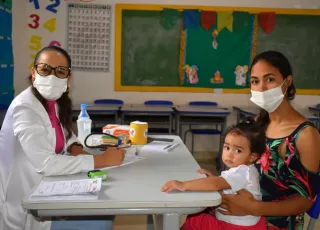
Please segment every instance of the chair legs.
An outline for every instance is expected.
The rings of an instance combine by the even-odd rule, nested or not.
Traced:
[[[191,149],[192,149],[191,153],[193,156],[194,152],[194,136],[190,130],[187,130],[184,134],[184,138],[183,141],[185,145],[186,143],[187,135],[190,131],[191,132],[192,138],[192,145]]]
[[[194,155],[194,134],[192,132],[192,155]]]

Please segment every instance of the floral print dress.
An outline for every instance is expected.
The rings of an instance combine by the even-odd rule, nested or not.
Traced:
[[[300,132],[306,127],[315,125],[309,122],[304,122],[297,127],[288,137],[274,139],[270,138],[267,138],[267,145],[266,150],[262,157],[257,161],[256,166],[260,174],[260,180],[261,190],[263,197],[263,201],[278,201],[287,199],[287,198],[298,194],[313,201],[315,200],[317,192],[318,173],[314,173],[307,170],[302,164],[299,157],[299,153],[296,147],[296,142],[298,139]],[[304,213],[296,216],[271,217],[267,217],[268,225],[281,229],[296,230],[303,230],[304,218]],[[280,153],[284,151],[285,148],[285,156],[283,158]]]

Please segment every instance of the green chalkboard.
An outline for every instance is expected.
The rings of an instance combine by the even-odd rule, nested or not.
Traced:
[[[122,17],[121,68],[121,86],[180,86],[179,73],[179,64],[180,34],[182,26],[182,12],[178,22],[171,30],[165,30],[161,24],[161,11],[127,10],[122,10]],[[319,59],[320,51],[320,16],[294,15],[277,15],[275,30],[268,35],[258,27],[257,48],[256,52],[259,53],[268,50],[276,50],[284,53],[289,59],[292,65],[294,82],[297,89],[320,89],[320,63]]]
[[[181,17],[175,26],[169,30],[164,29],[160,22],[161,18],[161,11],[156,11],[122,10],[122,32],[121,65],[121,84],[124,86],[177,86],[180,84],[179,79],[179,60],[180,38],[180,34],[182,23]]]
[[[264,33],[259,27],[257,42],[257,53],[268,50],[276,50],[281,52],[288,57],[293,69],[293,80],[297,89],[320,89],[320,58],[319,60],[320,52],[320,16],[286,15],[277,15],[276,20],[276,29],[269,34]]]

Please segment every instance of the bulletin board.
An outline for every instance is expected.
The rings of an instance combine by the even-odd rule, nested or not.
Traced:
[[[270,49],[278,49],[274,36],[269,36],[271,41],[263,40],[259,44],[259,39],[264,32],[258,28],[256,14],[263,12],[274,12],[287,18],[292,17],[298,18],[308,14],[314,17],[320,14],[320,10],[290,9],[246,8],[237,8],[237,12],[247,12],[248,22],[242,31],[238,31],[239,37],[238,42],[241,36],[246,36],[245,45],[235,42],[229,46],[222,47],[224,38],[228,35],[228,28],[221,30],[216,38],[219,47],[217,51],[212,50],[212,33],[216,28],[212,27],[209,31],[205,31],[201,28],[188,28],[186,31],[181,22],[185,10],[212,11],[230,13],[236,10],[230,7],[159,5],[116,4],[115,41],[115,91],[183,92],[203,92],[210,93],[214,92],[214,88],[222,89],[223,93],[249,93],[248,82],[248,69],[251,61],[261,46],[266,47],[272,42]],[[234,61],[226,71],[220,71],[213,66],[210,70],[203,68],[199,58],[204,59],[208,56],[208,51],[203,47],[205,42],[207,47],[217,54],[220,47],[231,55],[237,47],[245,47],[236,52],[242,53],[243,57]],[[170,30],[148,23],[152,21],[162,23],[162,16],[164,9],[174,9],[180,12],[173,17],[178,17],[177,22]],[[188,84],[185,73],[190,66],[198,70],[199,84]],[[304,94],[320,94],[318,89],[298,88],[297,93]],[[299,36],[292,37],[287,43],[294,44],[302,34],[298,33]],[[165,62],[166,58],[171,61],[172,57],[178,57],[178,61]],[[133,20],[138,23],[136,27],[129,22]],[[207,36],[200,43],[199,36]],[[286,25],[280,24],[279,28],[283,29]],[[165,51],[160,47],[171,47]],[[296,31],[293,24],[291,30]],[[130,59],[136,61],[129,64]],[[148,31],[143,37],[143,31]],[[157,70],[152,72],[152,67]],[[136,43],[142,40],[146,42]],[[152,57],[156,52],[157,56]],[[298,28],[302,28],[302,23]],[[218,58],[212,60],[219,61]],[[150,59],[154,62],[149,63]]]
[[[249,84],[248,71],[252,56],[254,52],[253,47],[255,44],[254,31],[256,27],[254,27],[255,15],[243,12],[238,12],[229,16],[235,21],[241,21],[241,26],[236,28],[235,23],[229,25],[233,27],[231,31],[227,28],[219,29],[217,24],[207,31],[203,27],[189,28],[186,31],[186,38],[187,36],[186,46],[184,54],[185,58],[185,73],[181,79],[182,85],[191,87],[214,88],[219,88],[236,89],[247,88]]]
[[[14,85],[13,81],[14,79],[14,63],[12,41],[12,0],[1,0],[0,3],[0,51],[1,49],[0,56],[0,107],[5,107],[9,106],[14,97]]]

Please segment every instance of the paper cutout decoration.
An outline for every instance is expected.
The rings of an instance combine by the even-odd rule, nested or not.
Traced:
[[[213,78],[210,79],[210,82],[213,84],[220,84],[224,82],[224,80],[221,76],[220,71],[216,71]]]
[[[161,13],[161,23],[163,27],[167,30],[169,30],[176,26],[177,23],[179,19],[179,11],[175,9],[172,9],[164,8],[162,12]]]
[[[242,12],[237,11],[233,12],[233,31],[236,32],[241,31],[248,26],[249,20],[252,20],[251,15],[251,14],[247,12]]]
[[[183,67],[185,70],[186,75],[187,83],[192,84],[196,84],[199,82],[198,73],[197,75],[198,69],[199,68],[195,65],[192,65],[191,67],[188,65],[186,65]]]
[[[218,34],[219,34],[217,30],[215,29],[212,33],[213,40],[212,45],[214,49],[217,49],[218,45],[216,38],[217,38]]]
[[[204,29],[207,30],[211,29],[216,23],[216,12],[212,11],[201,11],[201,24]]]
[[[236,68],[235,72],[234,72],[236,76],[236,85],[241,86],[245,86],[247,85],[246,80],[247,82],[247,78],[248,66],[246,65],[242,66],[238,65]]]
[[[195,28],[199,27],[200,21],[200,14],[199,10],[184,10],[184,28],[186,29],[191,28]]]
[[[217,28],[219,33],[225,26],[231,33],[233,30],[233,14],[228,12],[218,12],[217,17]]]
[[[272,32],[275,28],[276,22],[276,13],[274,12],[264,12],[259,14],[259,24],[261,29],[268,34]]]

